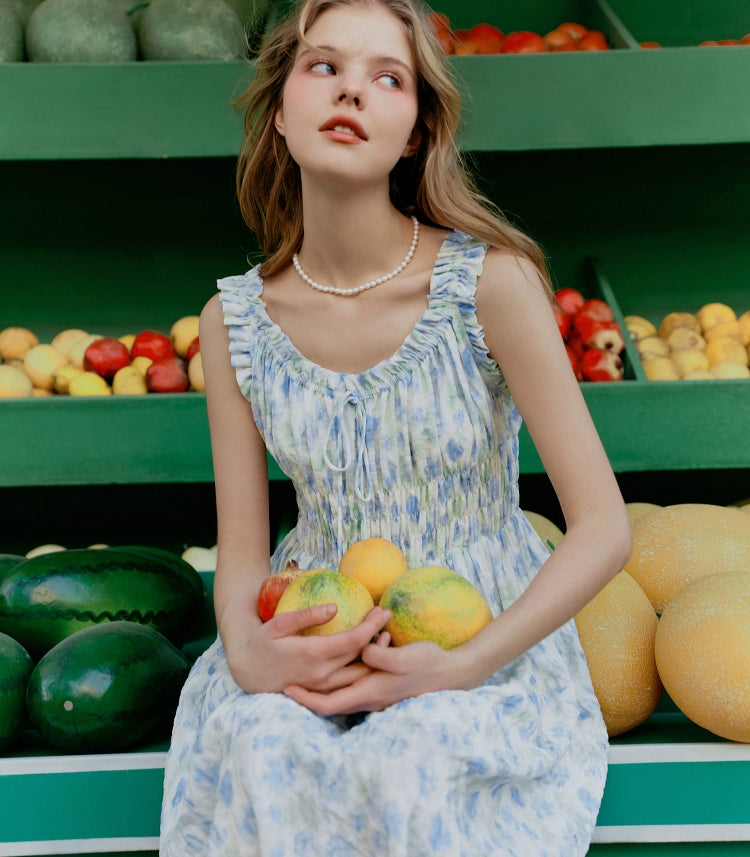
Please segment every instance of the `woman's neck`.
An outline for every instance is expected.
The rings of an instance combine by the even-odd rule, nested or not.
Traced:
[[[349,194],[346,198],[338,197],[334,199],[316,196],[305,204],[303,217],[304,235],[302,246],[299,252],[299,260],[306,273],[319,283],[336,288],[352,288],[389,272],[402,261],[411,243],[413,230],[410,220],[393,207],[389,200],[381,201]]]

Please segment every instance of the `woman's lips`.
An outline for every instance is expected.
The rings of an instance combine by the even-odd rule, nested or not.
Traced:
[[[366,141],[367,137],[361,125],[357,122],[347,117],[336,116],[324,123],[319,130],[329,138],[337,141],[350,143]]]

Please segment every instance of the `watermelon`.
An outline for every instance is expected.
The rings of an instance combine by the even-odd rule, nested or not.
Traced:
[[[28,681],[26,700],[29,718],[45,740],[61,751],[74,753],[117,752],[136,744],[173,719],[181,690],[190,668],[189,660],[162,634],[148,626],[126,621],[113,621],[82,629],[69,636],[46,653],[37,664]]]
[[[0,583],[0,631],[13,637],[24,646],[35,660],[71,634],[86,627],[114,621],[128,621],[149,626],[163,634],[179,648],[183,645],[193,625],[202,613],[205,597],[205,590],[199,573],[177,555],[164,556],[158,549],[134,548],[85,549],[65,550],[26,559],[14,567]]]
[[[21,562],[24,561],[25,557],[14,554],[0,553],[0,583],[7,574]]]
[[[26,717],[26,690],[29,677],[34,667],[33,660],[21,644],[8,635],[0,633],[0,751],[8,749],[20,733]]]

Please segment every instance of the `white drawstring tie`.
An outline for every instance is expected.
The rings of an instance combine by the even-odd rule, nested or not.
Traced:
[[[357,497],[365,503],[373,498],[373,487],[369,452],[366,439],[367,413],[361,397],[349,390],[345,395],[341,397],[334,407],[328,429],[324,454],[324,461],[329,468],[336,472],[345,472],[355,463],[354,488]],[[351,404],[355,407],[354,420],[354,438],[352,439],[344,418],[347,404]],[[332,441],[337,442],[336,461],[332,460],[328,450]]]

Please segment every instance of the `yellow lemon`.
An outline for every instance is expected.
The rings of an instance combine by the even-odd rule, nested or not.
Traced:
[[[397,545],[388,539],[377,537],[369,537],[356,542],[347,549],[339,562],[338,571],[357,580],[366,587],[376,604],[386,587],[408,569],[405,556]]]

